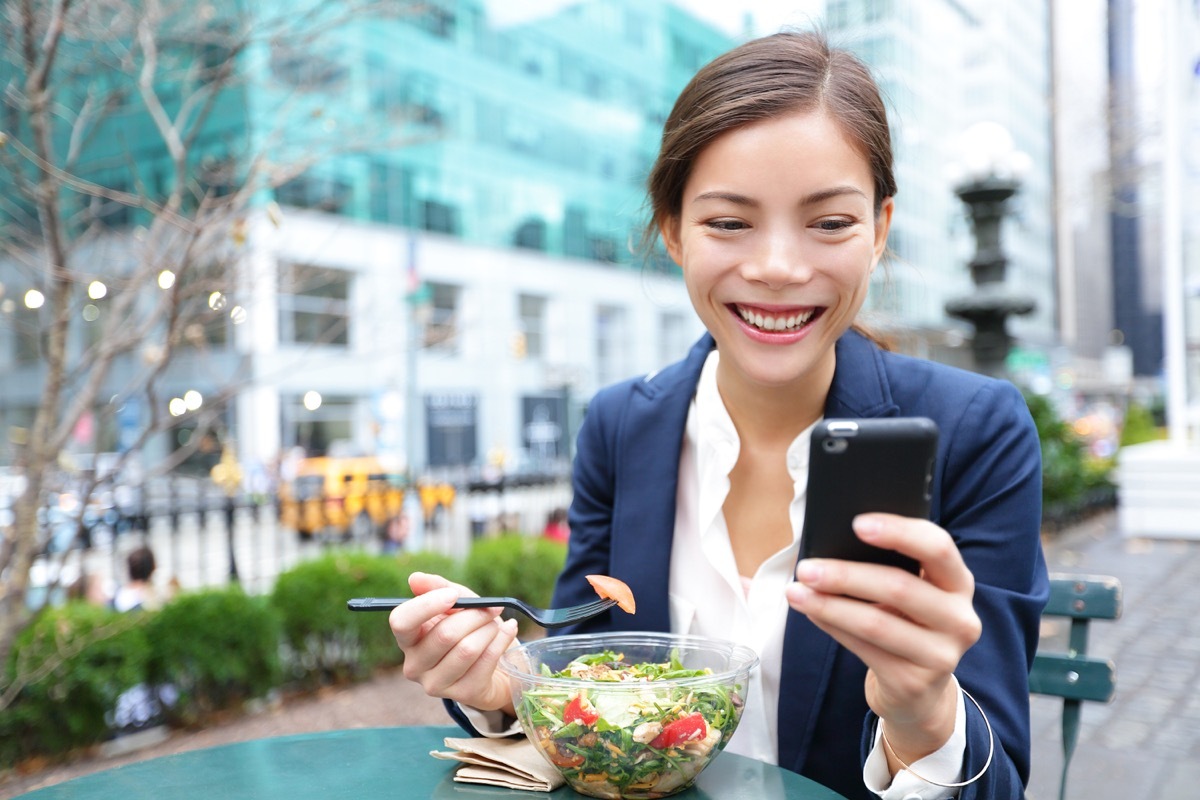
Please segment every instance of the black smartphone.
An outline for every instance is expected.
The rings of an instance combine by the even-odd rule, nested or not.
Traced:
[[[824,419],[815,426],[811,437],[805,514],[801,539],[801,557],[833,558],[880,563],[919,572],[919,563],[907,556],[862,542],[851,529],[854,516],[869,512],[885,512],[910,517],[928,518],[937,447],[938,429],[936,423],[925,417],[858,419]]]

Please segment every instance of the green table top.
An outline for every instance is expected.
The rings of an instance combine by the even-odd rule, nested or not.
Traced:
[[[529,800],[551,798],[562,800],[581,797],[565,786],[548,795],[453,782],[454,763],[429,757],[430,750],[443,749],[443,737],[463,735],[459,728],[414,726],[336,731],[248,741],[152,759],[88,775],[20,796],[29,800],[102,798],[106,800],[230,800],[243,798],[257,800],[380,800],[398,798],[474,798],[478,800]],[[793,772],[726,752],[714,760],[692,788],[672,797],[682,800],[760,800],[778,798],[802,800],[842,800],[840,795]]]

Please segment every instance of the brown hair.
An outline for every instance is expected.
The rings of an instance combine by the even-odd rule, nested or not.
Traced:
[[[709,143],[729,130],[790,113],[822,109],[830,115],[870,163],[875,191],[874,206],[878,214],[884,199],[896,195],[891,139],[884,102],[867,66],[852,53],[830,47],[824,36],[816,32],[783,32],[747,42],[709,62],[692,79],[679,96],[664,127],[659,155],[648,177],[649,219],[642,244],[653,244],[662,225],[681,214],[683,191],[698,155]]]
[[[127,558],[127,566],[131,580],[140,581],[149,581],[156,567],[155,559],[152,551],[149,547],[143,546],[131,551]]]

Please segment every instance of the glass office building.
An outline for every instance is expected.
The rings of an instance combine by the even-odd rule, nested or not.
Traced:
[[[824,22],[833,42],[857,52],[874,70],[887,97],[892,118],[899,192],[890,243],[894,258],[867,306],[924,333],[911,341],[942,361],[962,362],[962,354],[947,346],[959,342],[965,328],[945,317],[945,301],[972,291],[967,264],[974,250],[964,206],[953,193],[953,163],[963,157],[960,138],[974,122],[998,122],[1011,133],[1016,148],[1029,156],[1030,165],[1004,230],[1003,244],[1009,259],[1007,282],[1013,289],[1037,298],[1038,307],[1034,315],[1010,321],[1010,331],[1027,342],[1045,348],[1055,341],[1055,300],[1051,163],[1049,19],[1046,0],[1015,0],[1009,4],[968,0],[826,0]]]
[[[344,3],[223,0],[207,26],[216,31],[249,13],[255,35],[233,61],[239,82],[220,97],[200,134],[189,178],[199,190],[221,193],[251,173],[270,177],[245,220],[236,284],[224,290],[242,316],[217,315],[203,327],[204,347],[183,353],[163,377],[165,397],[192,389],[213,398],[236,386],[223,414],[244,462],[269,463],[294,446],[316,454],[340,447],[395,455],[419,468],[468,470],[484,464],[566,459],[574,426],[593,391],[606,383],[653,370],[681,357],[700,329],[676,270],[664,257],[641,252],[644,182],[672,101],[696,69],[738,40],[665,0],[583,0],[515,24],[499,21],[481,0],[414,0],[389,17],[337,19]],[[968,290],[968,226],[944,170],[955,138],[982,117],[1003,122],[1034,163],[1006,237],[1012,283],[1039,296],[1039,310],[1019,330],[1049,338],[1052,312],[1045,0],[992,4],[962,0],[829,0],[824,21],[833,41],[858,51],[875,69],[894,109],[901,200],[890,243],[896,255],[869,299],[872,324],[904,334],[901,345],[953,362],[958,351],[947,345],[944,300]],[[96,131],[82,157],[83,171],[105,185],[163,195],[173,175],[136,109]],[[27,418],[37,399],[36,343],[12,327],[0,352],[0,407],[6,426]],[[186,80],[189,65],[212,70],[229,61],[219,39],[199,35],[172,50]],[[106,228],[119,233],[147,221],[135,206],[112,204],[105,207]],[[121,421],[96,427],[100,450],[116,446]],[[270,36],[279,20],[321,35]],[[2,278],[13,298],[22,279],[12,269]],[[113,373],[116,384],[137,372],[130,365]]]
[[[255,32],[235,61],[237,86],[221,95],[199,137],[189,180],[218,193],[254,173],[270,179],[239,228],[240,266],[224,294],[239,317],[217,314],[199,335],[203,348],[186,341],[158,387],[164,400],[191,389],[209,399],[231,394],[221,414],[243,464],[268,464],[296,446],[311,454],[348,450],[393,455],[420,470],[468,471],[488,462],[510,468],[567,458],[574,427],[591,393],[606,383],[655,369],[682,356],[700,330],[674,266],[640,251],[644,179],[673,98],[698,67],[733,44],[730,37],[662,0],[582,2],[522,24],[497,24],[478,0],[404,2],[394,16],[337,20],[341,3],[228,2],[209,19],[209,29]],[[163,196],[171,188],[171,168],[134,103],[97,132],[82,154],[80,170],[105,185]],[[5,426],[28,424],[38,393],[37,343],[14,326],[4,332],[0,371],[9,375],[0,392]],[[217,38],[196,37],[172,51],[185,80],[189,65],[217,69],[230,55]],[[107,208],[103,226],[118,239],[149,220],[135,205]],[[121,421],[106,418],[82,448],[118,448]],[[311,37],[270,35],[279,20],[321,32]],[[113,371],[113,395],[138,371],[132,363]],[[12,297],[25,278],[11,264],[3,277]],[[175,431],[155,446],[170,450],[185,434]],[[136,404],[126,424],[137,425]]]
[[[412,13],[387,23],[352,26],[324,51],[260,53],[268,74],[260,102],[287,106],[293,89],[305,89],[308,103],[323,104],[325,125],[338,132],[339,145],[357,134],[386,145],[368,152],[341,155],[323,162],[275,190],[280,204],[322,210],[357,219],[445,235],[485,247],[525,249],[565,258],[643,267],[632,247],[641,237],[643,187],[666,116],[678,91],[699,66],[732,45],[730,38],[664,2],[584,2],[523,24],[496,27],[478,0],[421,3]]]

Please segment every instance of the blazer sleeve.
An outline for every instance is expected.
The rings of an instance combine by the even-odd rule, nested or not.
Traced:
[[[1031,745],[1028,677],[1038,640],[1041,613],[1049,596],[1048,577],[1041,544],[1041,459],[1039,439],[1025,400],[1014,386],[1004,381],[988,381],[966,399],[957,417],[943,420],[943,467],[938,482],[940,502],[935,501],[934,520],[951,534],[975,578],[974,607],[982,622],[981,638],[961,659],[955,674],[963,688],[978,702],[988,722],[972,702],[967,701],[967,742],[964,757],[964,780],[983,770],[991,751],[991,763],[980,779],[958,791],[960,800],[979,798],[1021,800],[1028,777]],[[863,759],[870,747],[875,716],[871,714],[863,736]]]
[[[567,561],[557,581],[553,597],[554,608],[593,601],[596,595],[584,576],[591,574],[610,574],[610,558],[615,489],[615,460],[614,453],[622,403],[620,387],[612,387],[597,394],[589,405],[577,436],[577,448],[572,470],[572,499],[568,512],[569,533]],[[571,634],[602,631],[610,628],[612,612],[608,611],[579,625],[555,629],[550,634]]]

